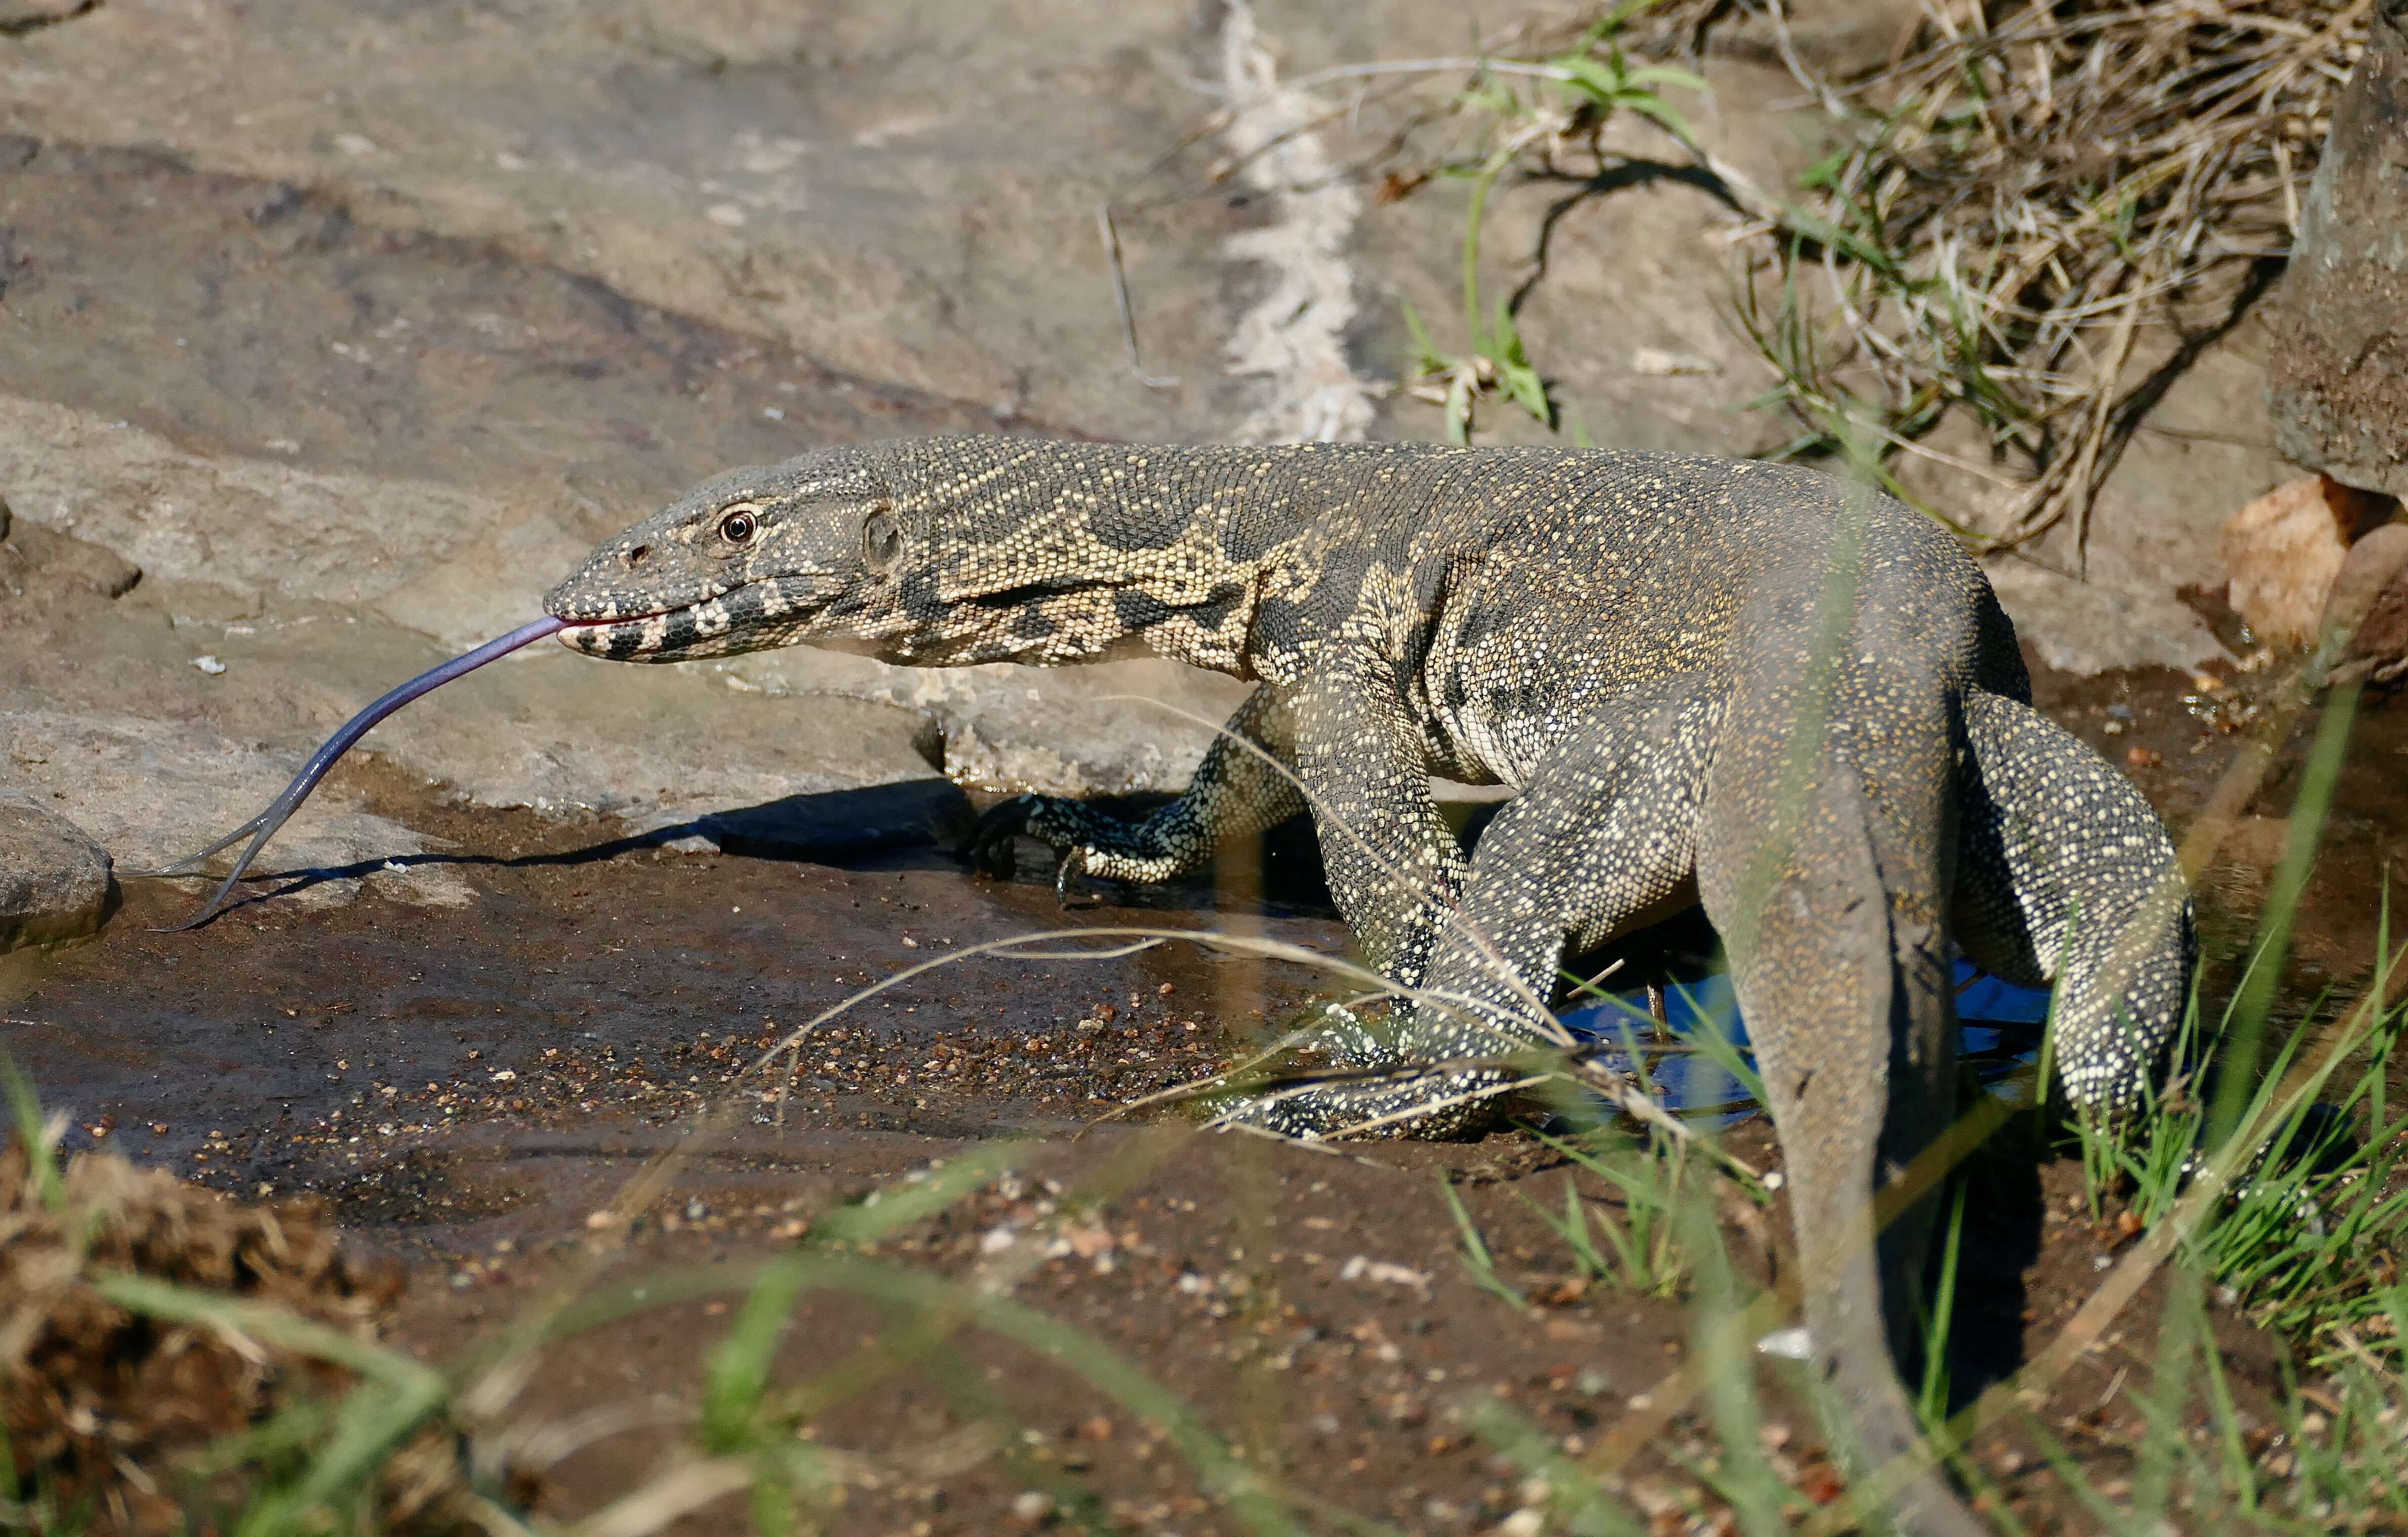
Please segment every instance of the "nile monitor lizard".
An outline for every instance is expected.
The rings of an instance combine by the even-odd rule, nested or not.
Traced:
[[[1956,1103],[1950,939],[1989,972],[2059,989],[2057,1061],[2074,1104],[2112,1112],[2142,1089],[2184,1000],[2191,945],[2187,904],[2162,827],[2123,776],[2032,709],[2014,632],[1979,571],[1940,528],[1895,503],[1798,468],[1671,455],[1409,446],[1118,447],[982,437],[839,448],[720,477],[602,546],[546,599],[568,646],[598,657],[667,662],[808,641],[915,665],[1083,662],[1148,650],[1259,683],[1179,800],[1140,821],[1115,820],[1062,799],[1022,797],[983,829],[990,847],[1024,829],[1096,875],[1157,882],[1205,861],[1216,843],[1312,808],[1335,899],[1373,964],[1420,994],[1386,1050],[1404,1063],[1497,1058],[1546,1038],[1531,1000],[1549,996],[1566,944],[1598,945],[1699,901],[1724,940],[1786,1158],[1809,1336],[1872,1460],[1908,1451],[1914,1424],[1884,1346],[1908,1347],[1929,1202],[1876,1232],[1872,1192],[1938,1134]],[[1466,1098],[1504,1070],[1460,1068],[1262,1099],[1241,1115],[1283,1132],[1319,1136],[1369,1121],[1430,1135],[1476,1131],[1499,1102]],[[1516,790],[1467,859],[1431,803],[1431,776]],[[1935,1473],[1913,1481],[1899,1512],[1918,1531],[1980,1530]]]

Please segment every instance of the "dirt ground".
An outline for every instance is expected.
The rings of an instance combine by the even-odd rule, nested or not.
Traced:
[[[139,880],[96,942],[11,967],[10,1049],[70,1124],[66,1148],[112,1150],[241,1197],[322,1194],[348,1242],[410,1278],[384,1337],[433,1363],[468,1361],[556,1278],[598,1263],[601,1285],[661,1286],[665,1301],[549,1354],[509,1416],[550,1430],[541,1509],[561,1517],[594,1509],[663,1462],[694,1417],[702,1353],[726,1325],[743,1262],[781,1250],[833,1207],[1007,1138],[1025,1141],[1008,1179],[879,1247],[884,1257],[964,1275],[1025,1263],[1010,1293],[1099,1340],[1179,1393],[1249,1458],[1339,1507],[1413,1531],[1486,1529],[1524,1502],[1521,1477],[1463,1427],[1469,1396],[1507,1402],[1574,1453],[1646,1399],[1689,1348],[1681,1307],[1574,1284],[1571,1259],[1524,1202],[1560,1203],[1564,1162],[1524,1135],[1465,1146],[1379,1145],[1342,1157],[1192,1131],[1174,1111],[1081,1131],[1121,1101],[1202,1075],[1289,1017],[1316,986],[1304,968],[1217,958],[1179,943],[1108,961],[967,959],[910,980],[813,1031],[781,1115],[774,1077],[747,1071],[762,1048],[869,981],[978,944],[1060,926],[1228,926],[1335,954],[1346,944],[1302,850],[1274,847],[1268,900],[1221,902],[1201,883],[1137,907],[1061,911],[1034,855],[1014,883],[978,882],[935,845],[851,864],[674,854],[607,824],[419,805],[412,821],[452,837],[477,898],[467,908],[252,900],[195,932],[158,932],[192,907],[194,889]],[[796,1374],[856,1356],[871,1385],[818,1423],[821,1444],[852,1454],[843,1530],[978,1532],[1063,1518],[1094,1530],[1230,1530],[1175,1452],[1062,1363],[974,1330],[914,1364],[878,1353],[907,1321],[876,1296],[811,1300],[784,1347]],[[1953,1362],[1960,1395],[2009,1371],[2072,1311],[2124,1239],[2083,1212],[2079,1167],[2001,1160],[1978,1181]],[[2168,676],[2041,681],[2044,702],[2180,817],[2221,771],[2250,686]],[[2368,710],[2341,802],[2347,808],[2303,916],[2297,982],[2350,981],[2372,952],[2374,891],[2403,842],[2389,776],[2408,709],[2380,701]],[[2147,1370],[2145,1302],[2042,1411],[2111,1491],[2134,1434],[2114,1388]],[[2035,1449],[2009,1433],[1979,1449],[2014,1511],[2040,1530],[2086,1530]],[[1440,1184],[1452,1181],[1511,1283],[1546,1302],[1519,1312],[1474,1284]],[[1780,1213],[1726,1213],[1741,1261],[1777,1283],[1788,1240]],[[2221,1318],[2244,1408],[2269,1402],[2279,1345]],[[1767,1431],[1802,1488],[1837,1488],[1806,1416]],[[2219,866],[2206,903],[2246,903],[2272,857],[2249,833]],[[623,1186],[672,1152],[668,1181],[627,1225],[609,1216]],[[374,762],[344,772],[380,808],[419,790]],[[1671,1527],[1687,1520],[1679,1469],[1642,1461]],[[1741,1158],[1775,1161],[1759,1123],[1732,1133]],[[2277,818],[2288,795],[2279,775],[2259,810]],[[1659,1444],[1676,1448],[1698,1430],[1678,1418]]]

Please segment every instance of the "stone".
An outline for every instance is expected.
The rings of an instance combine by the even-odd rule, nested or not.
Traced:
[[[2101,550],[2084,579],[2007,556],[1986,562],[1986,571],[2003,608],[2016,625],[2019,634],[2051,668],[2081,676],[2141,667],[2188,669],[2232,659],[2204,620],[2157,580],[2152,580],[2119,551]]]
[[[2323,155],[2305,199],[2291,261],[2273,306],[2274,345],[2270,361],[2269,397],[2279,448],[2291,460],[2356,486],[2408,496],[2408,7],[2387,0],[2372,7],[2367,48],[2336,104]]]
[[[2260,641],[2293,648],[2313,643],[2319,633],[2319,619],[2348,550],[2362,532],[2389,517],[2395,505],[2388,498],[2357,491],[2321,474],[2291,481],[2245,505],[2226,522],[2219,549],[2229,576],[2228,603]]]
[[[131,870],[153,868],[217,839],[268,803],[297,765],[303,749],[265,753],[193,722],[172,722],[91,707],[73,713],[37,709],[0,709],[0,762],[43,804],[62,808],[123,855]],[[384,894],[423,905],[459,906],[474,899],[461,874],[443,863],[418,861],[448,845],[359,808],[341,794],[322,793],[306,804],[261,858],[256,875],[297,877],[278,900],[306,907],[347,901],[367,881]],[[197,878],[189,887],[197,896],[209,888]]]
[[[107,599],[121,597],[141,580],[141,570],[105,548],[61,534],[30,520],[17,519],[5,498],[0,498],[0,591],[15,598],[48,598],[63,590],[86,591]]]
[[[2333,584],[2319,622],[2319,642],[2337,676],[2363,676],[2379,684],[2388,684],[2408,674],[2408,524],[2394,523],[2372,531],[2349,549]]]
[[[80,829],[22,793],[0,793],[0,952],[78,938],[95,932],[109,909],[115,890],[109,854]]]

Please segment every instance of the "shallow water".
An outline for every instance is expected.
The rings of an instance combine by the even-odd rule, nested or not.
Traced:
[[[1737,1078],[1707,1050],[1651,1051],[1648,1045],[1656,1032],[1644,989],[1562,1013],[1561,1020],[1582,1040],[1621,1039],[1637,1047],[1641,1066],[1668,1109],[1722,1126],[1754,1114],[1756,1103]],[[1956,963],[1961,1056],[1976,1064],[1985,1084],[1996,1091],[2014,1082],[2014,1071],[2036,1060],[2041,1025],[2047,1018],[2050,995],[2046,990],[2020,987],[1982,973],[1961,960]],[[1727,973],[1713,973],[1693,984],[1667,987],[1665,1030],[1677,1045],[1691,1046],[1718,1037],[1730,1043],[1752,1068],[1746,1030]],[[1630,1053],[1626,1049],[1608,1055],[1607,1064],[1622,1073],[1634,1070]]]

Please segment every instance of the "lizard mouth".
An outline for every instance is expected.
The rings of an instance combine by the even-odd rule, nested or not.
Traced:
[[[583,654],[609,660],[627,661],[655,655],[671,643],[672,621],[691,609],[674,609],[614,619],[573,621],[557,633],[560,644]],[[690,620],[675,628],[691,630],[695,628]]]
[[[809,626],[825,605],[792,591],[791,584],[773,579],[753,582],[684,605],[636,615],[571,619],[557,636],[562,644],[583,654],[606,660],[664,662],[742,652],[782,644]]]

